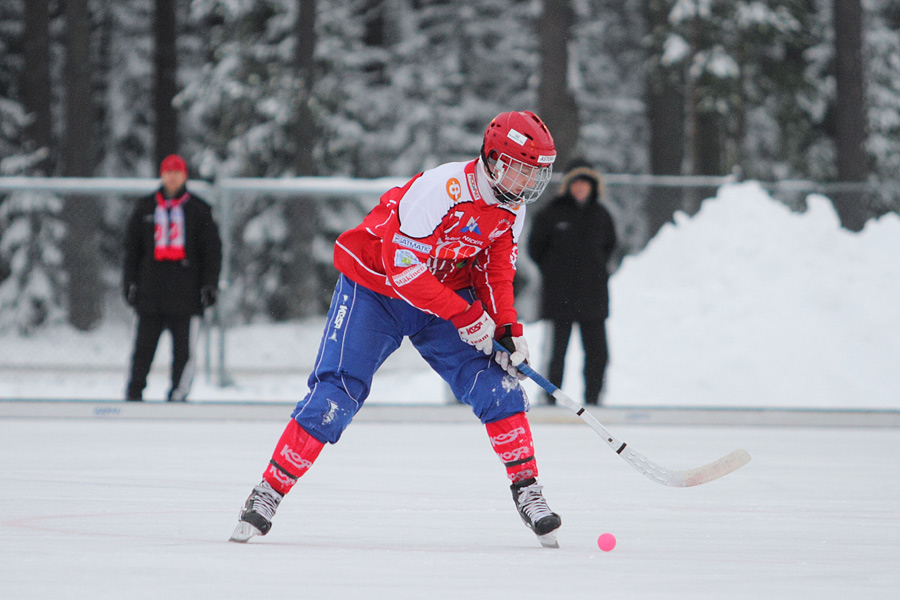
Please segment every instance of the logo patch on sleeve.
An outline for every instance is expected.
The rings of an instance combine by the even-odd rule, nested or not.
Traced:
[[[399,249],[395,251],[394,258],[394,266],[399,267],[408,267],[422,263],[415,254],[409,250],[403,249]]]
[[[395,233],[392,239],[393,243],[412,249],[424,254],[429,254],[432,250],[432,246],[428,244],[409,238],[398,233]]]
[[[462,194],[462,187],[458,179],[454,178],[450,178],[446,183],[446,189],[448,196],[452,199],[454,203],[458,202],[461,198]]]

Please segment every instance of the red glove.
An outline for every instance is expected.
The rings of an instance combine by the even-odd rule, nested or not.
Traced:
[[[495,323],[485,311],[481,302],[476,300],[467,310],[451,318],[453,325],[457,327],[460,337],[465,342],[473,346],[487,355],[491,354],[493,346],[493,339],[495,328]]]

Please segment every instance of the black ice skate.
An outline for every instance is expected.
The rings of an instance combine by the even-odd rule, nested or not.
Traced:
[[[266,535],[271,528],[271,521],[283,497],[271,487],[269,483],[263,480],[260,484],[255,487],[243,506],[238,523],[229,541],[242,543],[257,535]]]
[[[519,514],[526,526],[536,534],[542,546],[550,548],[559,548],[556,533],[561,524],[561,517],[551,511],[542,495],[542,488],[533,478],[511,485],[512,496]]]

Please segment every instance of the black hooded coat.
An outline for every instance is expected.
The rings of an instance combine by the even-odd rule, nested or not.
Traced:
[[[541,319],[556,320],[589,321],[606,319],[609,313],[608,264],[617,242],[613,218],[600,201],[603,192],[602,175],[586,167],[580,167],[568,172],[564,179],[558,196],[536,214],[527,245],[528,252],[539,268],[542,276]],[[585,179],[592,184],[591,196],[582,206],[570,195],[570,185],[577,179]]]
[[[180,261],[158,261],[154,259],[154,213],[156,206],[156,192],[138,200],[129,219],[125,236],[125,250],[123,264],[123,284],[126,290],[130,284],[137,284],[136,311],[141,314],[199,315],[203,312],[200,289],[204,286],[217,288],[222,260],[222,249],[220,235],[209,204],[192,193],[183,206],[186,232],[185,246],[186,258]]]

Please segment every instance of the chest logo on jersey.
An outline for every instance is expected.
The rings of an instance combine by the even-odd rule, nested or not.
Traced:
[[[469,220],[466,225],[466,226],[461,229],[461,233],[472,233],[476,235],[481,235],[481,232],[478,226],[477,219],[470,216]]]
[[[447,259],[454,260],[465,259],[475,255],[480,251],[480,247],[458,239],[440,240],[435,246],[435,251],[434,256],[439,259]],[[471,238],[466,237],[465,239],[472,241]],[[484,243],[478,240],[479,244]]]
[[[452,199],[454,203],[459,202],[462,196],[462,187],[459,180],[455,178],[450,178],[446,183],[446,189],[448,196]]]

